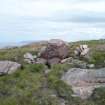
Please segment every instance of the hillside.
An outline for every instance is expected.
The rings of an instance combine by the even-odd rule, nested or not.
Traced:
[[[73,96],[74,92],[71,86],[66,82],[62,79],[61,79],[64,74],[67,73],[73,68],[84,69],[78,62],[83,62],[82,64],[86,63],[88,64],[92,64],[96,65],[91,69],[93,69],[99,72],[103,68],[102,72],[104,69],[105,71],[105,40],[94,40],[90,41],[84,41],[69,43],[69,57],[72,57],[73,61],[76,61],[76,65],[75,62],[71,63],[58,64],[52,65],[49,69],[46,65],[42,64],[27,64],[24,60],[24,54],[28,52],[34,55],[37,55],[40,50],[44,45],[45,47],[47,43],[36,43],[32,43],[32,44],[21,47],[10,48],[6,49],[0,49],[0,61],[8,60],[20,63],[22,67],[14,73],[9,75],[4,75],[0,76],[0,105],[105,105],[105,88],[104,86],[97,88],[94,89],[92,94],[91,95],[91,96],[86,99],[82,99],[81,97],[77,97]],[[85,44],[89,46],[90,50],[88,59],[83,57],[75,57],[74,55],[74,51],[77,46],[82,45],[80,44],[84,45]],[[72,76],[74,81],[77,76],[78,78],[79,73],[75,72],[75,76],[74,73]],[[89,68],[85,68],[86,70],[90,69]],[[104,75],[102,79],[105,79]],[[105,84],[104,80],[103,81]]]

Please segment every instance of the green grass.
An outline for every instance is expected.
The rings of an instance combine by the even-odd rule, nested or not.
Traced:
[[[4,104],[5,105],[7,105],[14,103],[17,105],[19,102],[19,105],[30,105],[28,104],[33,105],[29,102],[31,102],[30,99],[31,101],[33,96],[34,98],[34,93],[42,87],[43,83],[43,82],[45,79],[44,75],[43,74],[37,71],[37,68],[37,66],[39,70],[39,66],[34,65],[36,69],[33,70],[35,70],[38,72],[34,72],[30,70],[28,70],[30,69],[26,67],[26,68],[23,69],[25,70],[20,70],[17,72],[11,75],[7,75],[7,76],[0,77],[0,99],[0,105],[2,105],[1,103],[4,103]],[[6,100],[2,100],[4,97],[5,99]],[[8,100],[13,100],[11,101]],[[9,101],[9,104],[8,103]]]
[[[104,51],[100,51],[96,50],[96,52],[95,50],[91,56],[91,58],[89,62],[90,63],[95,64],[96,67],[105,67],[105,52]]]
[[[22,48],[18,48],[6,49],[0,49],[0,60],[8,60],[15,61],[21,63],[25,62],[23,60],[23,56],[26,52],[30,52],[31,53],[35,55],[37,54],[37,50],[33,50],[32,48],[20,47]],[[34,52],[35,53],[33,53],[33,52]]]
[[[105,105],[105,87],[99,87],[101,88],[96,88],[93,93],[90,99],[95,102],[96,105]]]
[[[45,84],[47,81],[45,76],[44,73],[45,68],[44,65],[38,64],[30,64],[28,65],[24,65],[24,69],[21,69],[17,71],[17,72],[13,74],[0,77],[0,105],[60,105],[59,98],[60,97],[53,97],[52,95],[54,94],[53,89],[47,88],[45,88]]]
[[[44,74],[46,68],[44,65],[38,64],[25,64],[23,61],[23,56],[26,52],[30,52],[33,54],[37,54],[38,51],[37,50],[30,47],[24,47],[20,48],[16,48],[10,49],[0,50],[0,60],[10,60],[18,62],[22,64],[23,64],[23,69],[21,69],[14,73],[14,74],[2,76],[0,78],[0,105],[60,105],[60,100],[61,98],[65,100],[66,101],[66,105],[105,105],[105,88],[101,88],[95,89],[93,95],[92,93],[91,99],[85,100],[81,100],[80,98],[76,98],[72,97],[73,91],[72,92],[72,87],[68,85],[63,81],[61,79],[62,75],[66,72],[71,68],[72,68],[72,65],[66,64],[58,64],[51,67],[51,70],[46,76],[45,73]],[[103,40],[99,41],[93,40],[95,41],[84,41],[73,43],[70,44],[70,56],[73,56],[74,50],[78,44],[88,44],[91,49],[92,47],[92,54],[89,63],[94,63],[96,66],[105,67],[105,62],[104,64],[105,57],[105,53],[104,51],[100,51],[95,49],[95,46],[103,44],[105,44],[105,41]]]
[[[61,76],[72,66],[65,64],[61,65],[60,63],[59,65],[55,65],[52,67],[52,71],[49,73],[48,78],[48,82],[49,86],[51,89],[55,89],[56,92],[58,96],[63,98],[67,100],[70,99],[73,92],[70,86],[68,86],[65,82],[61,80]]]
[[[73,92],[70,86],[69,86],[64,82],[61,79],[62,74],[63,74],[72,66],[70,65],[65,64],[61,65],[55,65],[53,66],[51,71],[46,77],[43,71],[46,68],[42,65],[37,64],[39,65],[25,65],[24,68],[25,69],[19,70],[13,74],[0,77],[0,105],[60,105],[60,98],[62,98],[66,101],[66,105],[104,105],[105,100],[105,88],[97,89],[94,92],[90,100],[82,100],[79,98],[73,98],[72,96]],[[51,95],[55,95],[54,97]],[[30,67],[33,66],[32,68]],[[40,71],[39,69],[40,67]],[[45,85],[46,83],[46,87]]]

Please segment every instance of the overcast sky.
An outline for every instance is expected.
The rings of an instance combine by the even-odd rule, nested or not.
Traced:
[[[105,0],[0,0],[0,42],[16,42],[23,41],[40,40],[44,40],[58,38],[68,41],[86,40],[91,39],[96,39],[105,38]]]

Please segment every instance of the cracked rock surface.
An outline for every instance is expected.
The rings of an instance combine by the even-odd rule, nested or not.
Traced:
[[[72,96],[78,96],[82,98],[83,99],[87,99],[92,94],[94,89],[100,87],[105,87],[105,68],[99,69],[83,69],[77,68],[73,68],[69,70],[68,69],[68,73],[67,71],[62,77],[62,81],[63,80],[69,85],[71,85],[74,92],[74,95]]]

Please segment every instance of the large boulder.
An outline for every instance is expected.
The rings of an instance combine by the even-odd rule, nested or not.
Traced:
[[[13,73],[21,67],[21,64],[17,63],[18,62],[6,61],[0,61],[0,75],[8,74],[12,74]]]
[[[67,57],[68,57],[69,53],[69,48],[66,42],[63,41],[58,39],[53,39],[49,41],[46,47],[42,48],[40,52],[40,57],[46,59],[47,61],[51,61],[50,60],[52,61],[50,62],[55,61],[53,62],[57,61],[58,64],[58,59],[62,60],[63,59]],[[52,60],[50,59],[54,59]],[[55,59],[56,57],[56,60]]]

